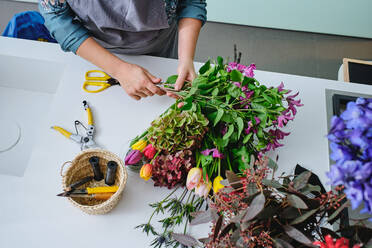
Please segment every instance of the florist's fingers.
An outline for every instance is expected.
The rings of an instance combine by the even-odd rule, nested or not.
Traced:
[[[161,81],[161,79],[157,77],[156,77],[146,70],[145,71],[146,75],[150,78],[153,83],[160,83]]]
[[[128,94],[128,95],[137,101],[138,101],[142,98],[140,96],[133,94]]]
[[[148,96],[152,96],[155,94],[146,88],[145,88],[141,91]]]
[[[187,74],[186,74],[182,72],[179,74],[174,87],[176,91],[177,89],[177,91],[180,90],[183,86],[185,79],[186,81]]]
[[[166,92],[154,84],[150,82],[146,84],[147,91],[148,90],[150,91],[154,94],[161,95],[159,96],[166,94]]]
[[[170,91],[167,91],[167,96],[168,96],[175,99],[181,99],[179,98],[181,97],[176,94]]]

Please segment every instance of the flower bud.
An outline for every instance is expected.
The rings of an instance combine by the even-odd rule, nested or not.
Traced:
[[[137,163],[141,160],[143,155],[142,154],[139,150],[131,150],[127,156],[126,155],[125,161],[125,165],[133,165]]]
[[[147,142],[144,140],[140,140],[138,141],[130,147],[134,150],[138,150],[141,151],[147,146]]]
[[[192,190],[193,189],[199,184],[202,177],[202,169],[200,168],[192,168],[188,173],[187,179],[186,186],[188,190]]]
[[[146,181],[150,179],[152,175],[152,165],[150,164],[147,164],[143,165],[140,171],[140,177],[144,179]]]
[[[208,195],[211,189],[212,185],[213,184],[209,181],[205,182],[207,183],[200,183],[195,189],[195,194],[201,197],[202,197],[206,198]]]
[[[184,102],[179,102],[177,105],[178,108],[182,108],[184,106]]]
[[[220,189],[224,188],[224,184],[223,186],[220,182],[224,179],[220,176],[218,176],[214,179],[213,184],[213,189],[214,193],[217,193]]]
[[[153,144],[148,144],[144,149],[143,151],[142,151],[145,157],[149,159],[151,159],[155,156],[156,152],[156,149],[151,145]]]

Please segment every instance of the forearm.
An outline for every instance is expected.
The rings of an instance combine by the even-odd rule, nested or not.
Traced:
[[[196,46],[202,23],[200,20],[192,18],[183,18],[179,21],[179,25],[178,29],[179,33],[178,44],[178,56],[180,61],[193,61],[196,48]]]
[[[103,70],[114,77],[117,77],[119,74],[121,72],[127,68],[129,64],[122,60],[117,57],[108,51],[99,44],[91,37],[83,42],[77,50],[76,54],[90,62]]]

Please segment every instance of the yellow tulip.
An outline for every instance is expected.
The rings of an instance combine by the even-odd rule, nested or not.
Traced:
[[[217,193],[220,189],[224,188],[224,184],[223,186],[220,182],[224,179],[220,176],[218,176],[214,179],[213,184],[213,189],[214,193]]]
[[[147,146],[147,142],[144,140],[140,140],[138,141],[130,147],[134,150],[138,150],[141,151]]]

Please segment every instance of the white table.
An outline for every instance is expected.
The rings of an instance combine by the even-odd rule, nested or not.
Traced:
[[[63,74],[46,117],[41,134],[34,144],[32,154],[23,177],[19,177],[0,175],[0,184],[2,191],[0,206],[0,247],[62,247],[148,247],[152,237],[148,237],[139,230],[135,230],[134,226],[145,222],[151,213],[148,203],[159,200],[169,191],[161,188],[154,188],[151,181],[145,182],[134,173],[129,172],[129,178],[122,199],[116,208],[107,215],[97,216],[90,216],[73,207],[67,200],[54,196],[62,190],[59,169],[63,162],[73,159],[79,151],[79,147],[47,127],[56,124],[73,130],[73,120],[78,119],[86,123],[86,115],[81,105],[82,100],[87,100],[91,105],[97,129],[95,140],[105,148],[121,156],[127,149],[129,140],[147,128],[150,122],[171,104],[172,100],[166,97],[154,97],[138,102],[131,99],[118,87],[113,87],[99,94],[87,94],[81,88],[85,71],[96,67],[72,54],[64,53],[60,50],[58,45],[16,39],[0,38],[0,55],[17,56],[29,59],[39,59],[60,63]],[[282,80],[287,88],[300,92],[300,97],[305,106],[299,109],[295,121],[289,124],[288,129],[293,133],[284,140],[285,147],[277,150],[280,155],[279,165],[282,171],[291,172],[294,166],[298,163],[312,170],[320,176],[323,182],[327,181],[325,174],[329,167],[328,143],[325,137],[327,130],[327,119],[325,105],[325,89],[332,89],[372,95],[372,90],[370,86],[276,73],[257,71],[256,78],[267,85],[277,86]],[[142,65],[151,72],[163,78],[175,73],[177,64],[176,60],[144,56],[122,56],[129,61]],[[193,233],[206,230],[194,227]],[[46,75],[53,77],[46,68]],[[20,73],[27,68],[18,68]],[[30,84],[33,78],[30,74]]]

